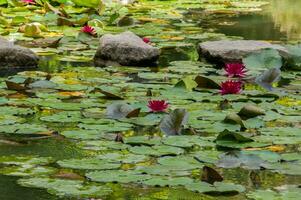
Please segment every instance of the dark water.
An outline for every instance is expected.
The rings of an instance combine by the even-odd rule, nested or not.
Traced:
[[[286,41],[301,41],[301,14],[300,10],[301,6],[301,0],[270,0],[270,4],[265,7],[264,11],[259,12],[254,14],[247,14],[225,17],[217,23],[210,27],[217,29],[216,32],[223,33],[230,36],[240,36],[246,39],[263,40]]]
[[[47,200],[54,200],[58,198],[52,196],[43,190],[38,189],[28,188],[22,187],[16,184],[16,182],[18,178],[16,177],[12,177],[4,176],[0,175],[0,199],[3,200]]]

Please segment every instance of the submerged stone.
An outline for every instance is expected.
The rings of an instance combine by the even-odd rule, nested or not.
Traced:
[[[198,51],[200,58],[203,57],[207,60],[214,63],[231,62],[240,62],[243,58],[252,53],[258,52],[264,49],[274,49],[278,51],[284,58],[287,54],[286,48],[280,45],[272,44],[268,42],[263,41],[249,40],[233,40],[235,41],[227,40],[221,40],[219,41],[211,41],[200,43],[198,47]]]
[[[95,65],[101,67],[111,65],[136,66],[147,66],[156,64],[157,59],[158,60],[160,52],[159,49],[152,46],[146,43],[138,36],[131,32],[127,31],[117,35],[107,34],[101,37],[99,47],[94,58]]]
[[[0,38],[0,68],[16,69],[21,68],[33,68],[37,67],[39,59],[37,55],[34,52],[27,48],[16,45],[10,42],[3,38]]]

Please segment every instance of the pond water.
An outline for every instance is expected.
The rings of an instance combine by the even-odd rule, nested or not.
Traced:
[[[255,14],[247,14],[230,16],[221,18],[212,28],[215,28],[217,32],[225,33],[226,35],[237,36],[241,36],[247,39],[274,41],[299,41],[301,38],[301,15],[298,9],[301,5],[301,1],[291,0],[270,0],[270,4],[265,7],[264,11],[259,12]]]
[[[265,6],[264,11],[255,13],[235,14],[222,14],[203,18],[203,13],[201,19],[199,14],[187,14],[185,20],[192,22],[199,22],[199,26],[206,30],[212,30],[216,33],[222,33],[228,36],[235,36],[242,37],[246,39],[279,41],[297,41],[301,39],[301,14],[300,10],[301,6],[301,1],[295,0],[271,0],[269,5]],[[76,146],[76,142],[55,135],[44,139],[35,139],[23,140],[19,138],[12,138],[21,144],[13,145],[0,142],[0,156],[17,155],[35,155],[45,157],[51,157],[58,160],[62,159],[79,158],[84,158],[91,153],[83,151]],[[235,199],[240,200],[245,199],[245,196],[239,195],[228,197],[210,197],[180,189],[143,188],[130,185],[127,187],[122,187],[118,184],[112,185],[115,190],[114,194],[105,197],[103,200],[112,200],[116,199],[125,200],[139,199],[143,200],[160,199],[188,199],[196,200],[201,199]],[[230,179],[235,183],[239,183],[249,188],[265,189],[286,184],[300,184],[300,178],[293,176],[255,170],[256,175],[261,177],[260,183],[254,188],[254,182],[250,183],[249,177],[252,170],[248,170],[242,169],[236,170],[222,170],[225,179]],[[44,190],[21,187],[16,182],[18,178],[0,175],[0,200],[52,200],[59,199],[59,197],[51,195]],[[56,56],[46,56],[41,59],[40,63],[39,70],[49,72],[60,72],[78,67],[94,66],[91,62],[76,63],[72,62],[62,62],[58,60]],[[176,53],[172,50],[167,50],[160,62],[160,67],[166,67],[171,61],[178,60],[196,60],[197,57],[194,48],[187,47],[188,54],[183,54],[183,50]],[[299,146],[293,147],[298,151]],[[4,73],[3,77],[9,75]],[[65,200],[71,198],[61,198]],[[81,173],[81,170],[75,172]],[[203,23],[205,19],[207,23]],[[158,69],[151,69],[155,71]],[[4,140],[7,138],[0,138]]]

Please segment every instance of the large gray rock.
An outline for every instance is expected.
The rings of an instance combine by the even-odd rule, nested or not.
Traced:
[[[97,66],[119,65],[128,66],[147,66],[155,64],[159,57],[160,52],[159,49],[147,44],[139,37],[133,33],[128,31],[117,35],[107,34],[100,38],[100,44],[94,58],[95,64]]]
[[[218,41],[214,41],[204,42],[199,44],[198,50],[200,57],[205,57],[208,61],[217,63],[224,62],[234,62],[239,61],[246,56],[251,53],[257,52],[263,49],[274,49],[278,50],[284,57],[287,53],[287,51],[283,46],[279,45],[272,44],[268,42],[263,41],[247,40],[239,40],[231,41],[225,40],[222,40]]]
[[[29,68],[33,68],[37,67],[39,59],[37,55],[32,51],[30,49],[11,44],[6,40],[2,38],[0,38],[0,68],[5,68],[9,69],[18,68],[24,68],[28,69]]]

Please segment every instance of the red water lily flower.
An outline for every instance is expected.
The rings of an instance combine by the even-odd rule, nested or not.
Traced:
[[[226,63],[225,68],[224,68],[226,72],[226,75],[229,77],[239,77],[241,78],[246,76],[246,71],[245,66],[241,63]]]
[[[231,94],[239,94],[242,90],[242,82],[240,81],[228,80],[226,81],[221,83],[221,88],[220,92],[222,95]]]
[[[143,40],[145,43],[149,44],[151,42],[150,38],[144,37]]]
[[[89,34],[93,36],[96,35],[96,31],[95,30],[92,26],[87,25],[83,27],[82,27],[81,31],[85,33]]]
[[[163,112],[168,108],[169,104],[164,100],[151,100],[148,102],[148,106],[151,112]]]
[[[22,3],[27,4],[35,4],[35,0],[21,0]]]

